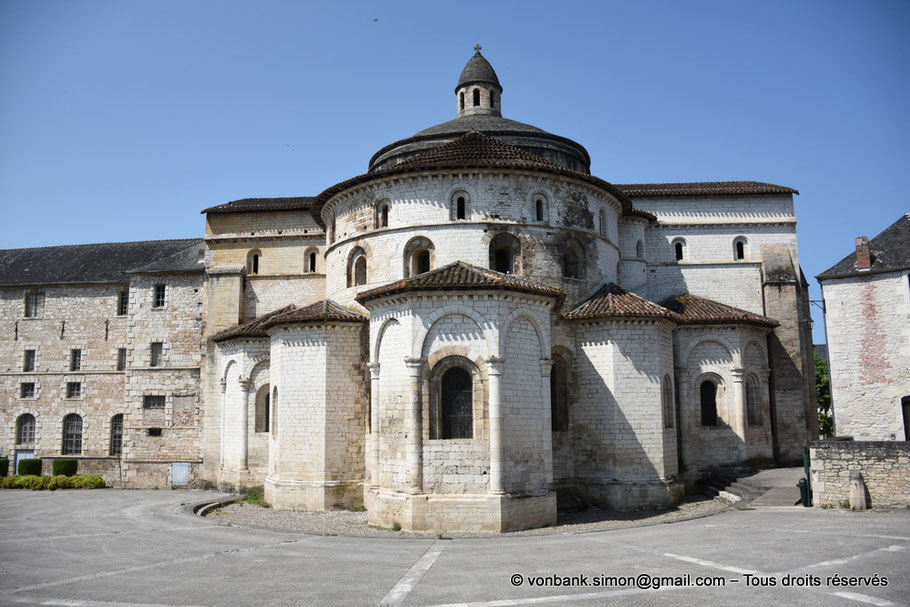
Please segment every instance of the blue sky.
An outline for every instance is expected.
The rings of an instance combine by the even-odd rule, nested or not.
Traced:
[[[481,42],[503,85],[503,115],[579,141],[591,152],[593,174],[615,183],[723,180],[765,181],[795,187],[801,263],[811,278],[851,252],[855,235],[875,235],[910,210],[904,185],[910,165],[910,2],[767,1],[759,2],[492,2],[478,3],[394,2],[80,1],[0,0],[0,248],[202,236],[202,208],[242,197],[311,195],[365,170],[369,157],[383,145],[455,116],[454,84],[475,43]],[[816,314],[816,341],[823,341],[820,315]]]

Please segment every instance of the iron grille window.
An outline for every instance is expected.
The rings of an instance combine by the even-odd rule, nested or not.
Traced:
[[[165,409],[165,396],[161,395],[146,395],[143,400],[143,407],[146,409]]]
[[[119,293],[118,306],[118,315],[122,316],[128,314],[129,295],[128,291],[123,291]]]
[[[23,414],[18,421],[16,442],[19,444],[29,444],[35,441],[36,422],[35,417],[31,414]]]
[[[161,365],[162,354],[163,350],[163,346],[162,342],[152,342],[150,348],[150,366],[156,367]]]
[[[82,439],[83,429],[82,418],[77,414],[69,414],[64,419],[62,454],[67,455],[76,455],[81,454],[82,448]]]
[[[66,389],[67,398],[80,398],[82,394],[81,386],[81,382],[68,382],[67,385],[67,391]]]
[[[147,433],[148,436],[153,437],[161,437],[162,435],[162,428],[148,428]]]
[[[25,295],[25,317],[28,318],[36,317],[40,316],[43,300],[43,295],[39,293],[30,293]]]
[[[82,354],[81,349],[72,349],[70,357],[70,371],[76,371],[81,370],[81,364]]]
[[[165,306],[166,285],[162,284],[156,284],[154,288],[153,307],[159,308]]]
[[[24,350],[23,369],[24,372],[33,372],[35,369],[35,350]]]
[[[20,383],[20,398],[34,398],[35,394],[35,383],[31,382]]]
[[[119,348],[117,356],[117,370],[125,370],[126,366],[126,348]]]
[[[111,421],[110,444],[109,454],[113,456],[118,456],[122,454],[123,421],[123,414],[116,414]]]
[[[470,373],[458,366],[445,372],[441,381],[442,419],[442,438],[446,439],[473,438],[473,410],[472,379]]]

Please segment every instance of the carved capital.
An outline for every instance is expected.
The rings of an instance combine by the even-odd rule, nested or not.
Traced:
[[[505,361],[503,358],[492,356],[485,359],[486,364],[487,362],[488,370],[490,375],[501,376],[504,371]]]
[[[371,363],[367,363],[367,367],[370,373],[371,380],[378,380],[380,371],[380,363],[376,362]]]
[[[541,377],[550,377],[551,373],[554,362],[552,359],[540,359]]]

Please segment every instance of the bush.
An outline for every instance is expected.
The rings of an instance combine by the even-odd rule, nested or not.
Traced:
[[[9,458],[0,458],[0,477],[7,477],[9,470]]]
[[[66,458],[68,459],[59,459],[53,460],[52,467],[52,472],[53,476],[57,476],[61,475],[69,477],[74,475],[77,473],[78,465],[78,460],[76,459]]]
[[[42,468],[42,459],[24,459],[19,462],[16,473],[21,476],[40,476]]]
[[[103,488],[107,485],[99,475],[82,475],[66,476],[62,475],[52,476],[20,475],[15,475],[0,479],[0,488],[9,489],[49,490],[64,489],[92,489]]]
[[[106,487],[106,484],[104,480],[101,476],[92,474],[93,475],[78,475],[70,478],[74,479],[74,488],[81,489],[98,489]]]

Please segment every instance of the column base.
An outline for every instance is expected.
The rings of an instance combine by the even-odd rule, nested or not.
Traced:
[[[270,476],[265,479],[264,486],[264,496],[266,500],[275,510],[298,510],[321,511],[336,509],[354,509],[363,507],[364,501],[363,480],[318,481],[284,480]]]
[[[508,532],[556,524],[556,494],[552,490],[542,495],[517,497],[507,494],[427,494],[415,495],[387,490],[371,492],[368,509],[368,523],[382,527],[394,528],[396,523],[405,531],[422,532]]]

